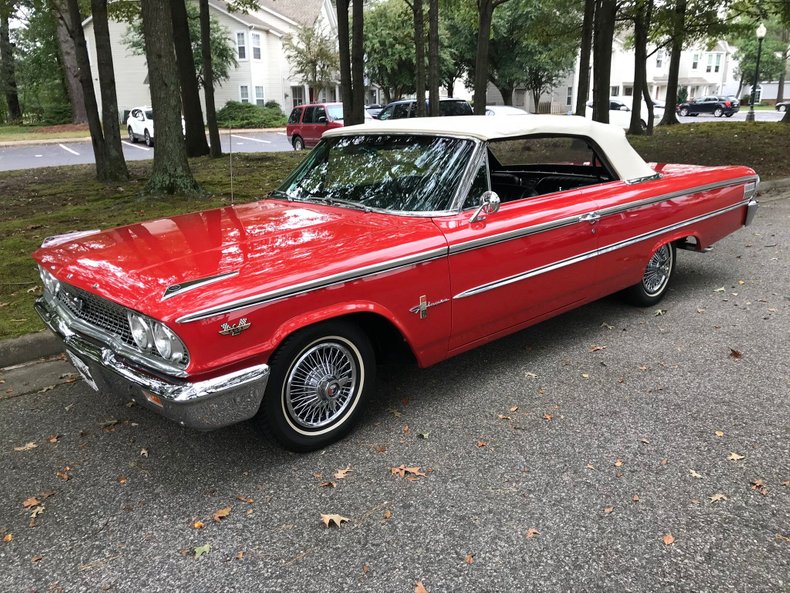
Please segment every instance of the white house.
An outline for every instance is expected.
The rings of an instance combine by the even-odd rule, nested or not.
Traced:
[[[236,49],[237,68],[232,69],[228,80],[215,88],[215,103],[219,110],[228,100],[262,104],[271,100],[277,101],[286,113],[294,106],[305,102],[309,96],[307,86],[292,72],[284,50],[284,40],[289,35],[295,34],[300,26],[314,26],[336,37],[337,26],[335,10],[330,0],[259,0],[260,9],[247,14],[229,11],[227,2],[209,0],[211,17],[220,23],[227,32],[229,41]],[[148,82],[148,76],[145,55],[134,55],[124,42],[128,27],[126,23],[110,21],[109,25],[119,110],[151,103]],[[92,17],[83,22],[97,98],[100,102],[100,95]]]

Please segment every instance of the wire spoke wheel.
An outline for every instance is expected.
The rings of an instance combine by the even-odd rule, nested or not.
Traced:
[[[672,269],[672,251],[669,245],[663,245],[651,257],[646,267],[642,280],[642,284],[647,295],[651,296],[655,296],[661,293],[664,289],[669,280]]]
[[[325,341],[311,346],[296,359],[287,376],[284,391],[284,401],[287,411],[293,422],[303,429],[321,429],[332,424],[344,415],[347,409],[354,399],[358,387],[359,367],[359,360],[346,345],[335,341]]]

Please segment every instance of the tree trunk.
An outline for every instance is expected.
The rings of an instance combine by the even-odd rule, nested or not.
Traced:
[[[428,62],[429,66],[428,77],[429,113],[430,116],[439,116],[439,88],[440,84],[439,65],[439,11],[438,0],[429,0],[429,57]]]
[[[71,104],[72,123],[77,124],[87,123],[87,117],[84,96],[79,78],[79,71],[74,43],[69,34],[70,25],[66,8],[61,0],[54,0],[51,7],[51,12],[56,24],[57,43],[61,60],[63,65],[66,90]]]
[[[490,37],[490,33],[493,16],[493,11],[495,7],[494,0],[477,0],[479,14],[478,27],[477,49],[476,53],[473,104],[475,115],[485,115],[488,78]]]
[[[365,119],[364,105],[365,101],[364,70],[364,51],[363,40],[364,8],[363,0],[353,0],[352,13],[352,30],[351,65],[352,87],[351,91],[352,97],[352,118],[346,122],[347,125],[364,123]]]
[[[107,11],[107,0],[91,0],[91,5],[97,56],[97,65],[102,103],[102,122],[106,160],[107,165],[105,181],[120,181],[128,179],[129,175],[122,148],[120,136],[119,115],[116,90],[114,69],[109,31]]]
[[[512,106],[512,100],[514,91],[513,87],[506,87],[496,86],[502,96],[505,105]]]
[[[336,0],[338,28],[339,62],[341,83],[341,91],[343,107],[343,113],[344,121],[348,124],[353,120],[353,113],[352,104],[353,100],[352,87],[350,35],[348,18],[349,0]]]
[[[215,159],[222,155],[221,143],[216,116],[216,111],[214,95],[214,79],[211,52],[210,19],[208,0],[200,0],[201,45],[202,55],[202,65],[207,126],[209,131],[210,145],[210,156]]]
[[[15,74],[15,60],[13,47],[10,40],[9,27],[9,15],[4,10],[0,19],[0,59],[2,62],[2,85],[6,99],[9,121],[21,121],[22,115],[18,95]]]
[[[634,20],[634,53],[635,51],[632,110],[629,130],[629,134],[642,135],[647,131],[642,128],[642,117],[641,108],[642,104],[641,95],[647,79],[647,70],[646,66],[648,33],[647,22],[648,17],[646,0],[636,0]]]
[[[595,11],[596,0],[585,0],[584,13],[582,29],[579,70],[579,80],[576,100],[575,115],[584,117],[586,113],[586,104],[589,93],[590,81],[590,61],[592,49],[593,31],[593,26]]]
[[[594,51],[593,94],[593,119],[598,122],[609,123],[609,105],[612,45],[614,36],[616,9],[616,0],[597,0],[595,10]]]
[[[778,82],[778,86],[776,102],[782,102],[784,99],[784,88],[786,77],[786,72],[788,64],[788,57],[790,54],[790,48],[787,43],[790,41],[790,31],[786,28],[782,29],[781,39],[783,44],[784,50],[782,53],[781,58],[782,67]]]
[[[671,45],[671,51],[670,66],[668,75],[667,92],[665,100],[665,108],[663,117],[659,125],[674,125],[680,123],[678,119],[674,108],[677,103],[678,80],[681,54],[685,37],[685,16],[687,0],[676,0],[675,8],[673,18],[673,31]]]
[[[185,0],[170,0],[173,25],[173,35],[181,93],[181,99],[185,125],[186,145],[187,155],[193,157],[209,154],[209,148],[206,138],[202,111],[189,30],[188,17],[186,9]]]
[[[108,172],[107,152],[105,148],[105,140],[99,115],[86,44],[78,0],[67,0],[69,15],[69,20],[71,24],[70,35],[73,40],[78,67],[78,72],[85,102],[85,106],[91,138],[98,180],[107,180]]]
[[[425,73],[424,20],[423,0],[407,0],[407,4],[412,8],[414,28],[415,60],[415,75],[416,113],[417,118],[426,116],[425,101]]]
[[[141,0],[141,6],[146,58],[148,66],[150,91],[153,109],[156,117],[155,140],[157,147],[154,153],[153,170],[146,189],[153,193],[194,193],[200,189],[193,177],[188,162],[184,140],[182,135],[179,80],[174,47],[172,18],[169,3],[158,0]]]

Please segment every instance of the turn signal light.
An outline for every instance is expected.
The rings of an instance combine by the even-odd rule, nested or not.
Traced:
[[[142,391],[147,401],[154,405],[159,406],[157,407],[164,408],[160,397],[152,393],[147,391]]]

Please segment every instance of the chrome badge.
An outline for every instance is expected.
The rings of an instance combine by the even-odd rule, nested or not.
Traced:
[[[227,323],[223,323],[219,332],[220,335],[232,336],[236,336],[243,332],[251,327],[251,323],[247,322],[247,318],[241,318],[237,324],[233,325]]]

